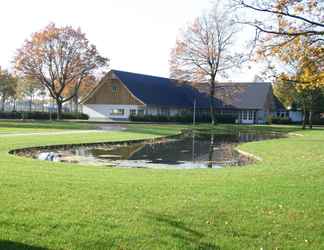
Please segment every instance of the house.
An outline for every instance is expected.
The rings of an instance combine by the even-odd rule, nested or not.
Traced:
[[[208,112],[209,108],[209,98],[207,94],[200,92],[195,88],[187,84],[180,84],[176,81],[171,79],[140,74],[116,70],[111,70],[100,82],[94,90],[82,101],[83,107],[83,112],[89,115],[90,119],[128,120],[131,115],[159,115],[172,116],[191,113],[192,114],[195,102],[197,112]],[[277,111],[286,111],[281,104],[273,95],[271,83],[261,82],[255,82],[251,83],[230,83],[224,84],[228,90],[234,94],[226,98],[219,97],[215,99],[215,109],[218,114],[232,114],[237,115],[237,122],[250,124],[255,123],[265,123],[268,116],[277,113]],[[240,91],[232,91],[232,88],[238,88]]]

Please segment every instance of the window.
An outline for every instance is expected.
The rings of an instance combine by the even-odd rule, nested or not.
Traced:
[[[170,114],[170,109],[168,108],[161,108],[161,115],[165,116],[169,116]]]
[[[249,111],[248,120],[253,120],[254,118],[254,112],[253,111]]]
[[[139,109],[138,112],[138,116],[144,116],[144,109]]]
[[[124,109],[114,109],[111,111],[111,115],[118,116],[123,116],[125,112]]]
[[[243,120],[247,120],[247,111],[243,111]]]
[[[117,86],[118,85],[114,84],[112,86],[112,92],[115,93],[117,92]]]
[[[136,109],[131,109],[130,111],[130,115],[133,116],[137,115],[136,114]]]

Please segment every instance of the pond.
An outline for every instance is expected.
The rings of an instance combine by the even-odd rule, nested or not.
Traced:
[[[161,139],[147,141],[110,144],[77,145],[73,146],[66,146],[47,148],[39,148],[19,151],[15,154],[28,156],[42,160],[73,163],[87,165],[116,167],[133,168],[185,169],[200,168],[218,168],[232,166],[241,166],[253,162],[254,160],[241,154],[235,149],[239,143],[277,138],[283,136],[278,134],[249,134],[245,133],[225,134],[186,133],[179,136]]]

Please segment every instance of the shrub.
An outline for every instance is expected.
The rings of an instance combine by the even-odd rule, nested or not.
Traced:
[[[153,115],[146,115],[142,116],[131,116],[130,119],[131,121],[144,122],[169,122],[188,123],[192,123],[193,121],[193,116],[191,115],[179,115],[173,116]],[[215,118],[217,122],[222,123],[234,123],[237,118],[236,116],[232,115],[227,115],[223,114],[225,115],[215,115]],[[211,122],[210,116],[208,115],[199,115],[197,116],[196,117],[196,122],[204,123]]]
[[[34,112],[0,112],[0,119],[26,119],[45,120],[50,120],[50,118],[54,120],[58,117],[56,113],[42,112],[36,112],[32,111]],[[88,120],[89,116],[85,114],[81,113],[71,113],[65,112],[63,113],[62,114],[62,119],[75,119]]]
[[[284,117],[272,117],[272,124],[292,124],[292,122],[290,118]]]

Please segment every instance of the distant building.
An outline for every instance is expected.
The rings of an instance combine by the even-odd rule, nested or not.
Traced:
[[[171,79],[146,75],[115,70],[111,70],[106,76],[104,76],[96,88],[82,101],[83,107],[83,112],[89,115],[90,119],[127,120],[132,115],[162,115],[171,116],[192,113],[195,100],[197,112],[208,112],[209,108],[209,98],[207,94],[199,92],[198,90],[186,84],[180,84]],[[235,114],[239,123],[251,124],[256,123],[265,123],[269,115],[276,115],[288,112],[273,94],[271,83],[261,82],[252,82],[250,83],[227,83],[230,92],[235,92],[230,88],[237,88],[238,92],[226,97],[215,98],[215,109],[218,114]]]

